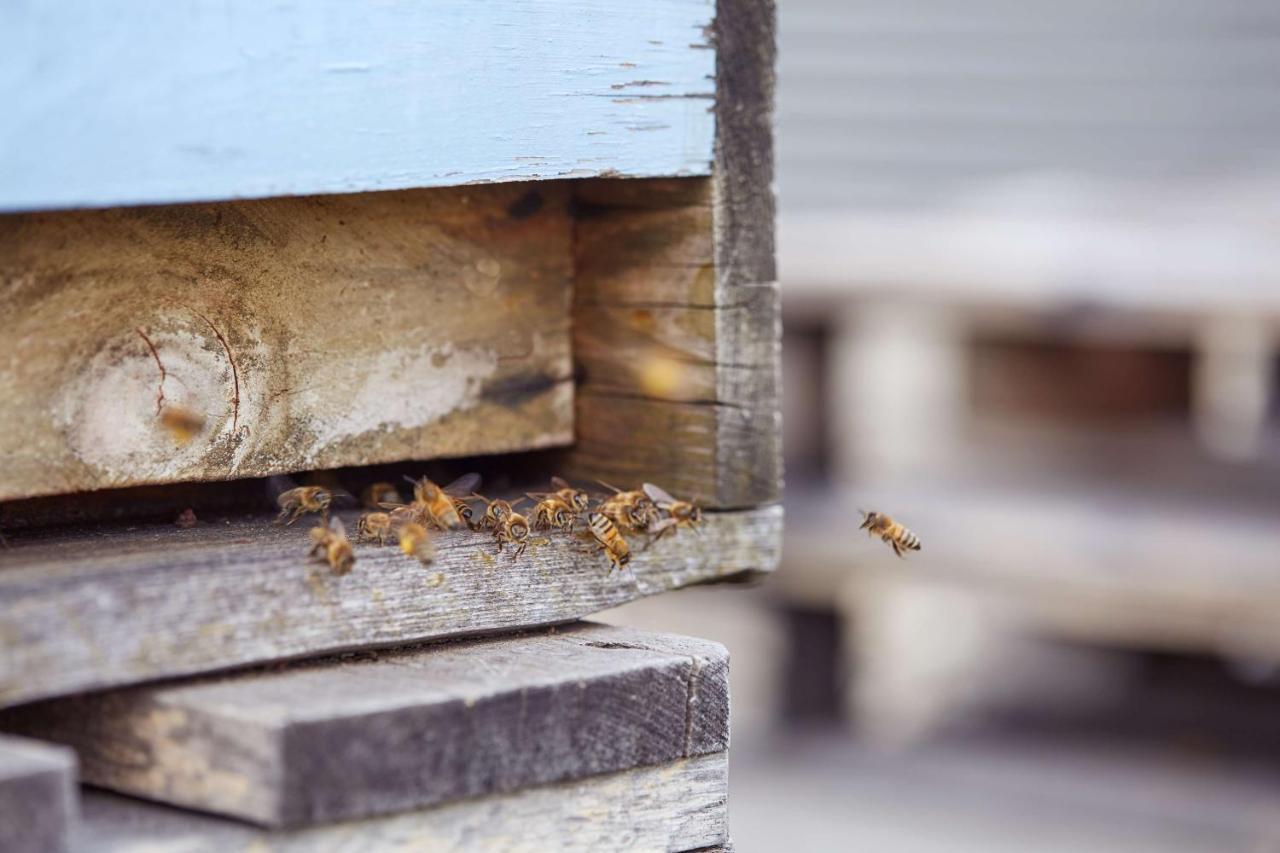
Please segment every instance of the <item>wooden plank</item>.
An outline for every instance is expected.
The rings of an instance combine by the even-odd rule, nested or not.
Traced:
[[[782,508],[770,506],[742,512],[710,514],[699,535],[683,533],[636,552],[625,571],[610,573],[603,557],[585,552],[585,544],[562,536],[532,547],[518,560],[496,555],[489,535],[460,531],[436,536],[436,563],[425,567],[389,548],[358,545],[355,571],[341,578],[306,560],[307,530],[273,526],[267,518],[216,518],[185,531],[166,524],[13,535],[7,549],[0,549],[0,637],[7,651],[0,659],[0,706],[80,691],[319,653],[568,622],[647,595],[774,567],[779,557]]]
[[[109,10],[88,0],[51,5],[7,4],[0,11],[0,96],[7,108],[0,134],[0,209],[100,206],[360,191],[564,177],[708,174],[712,157],[715,52],[708,36],[714,10],[709,0],[672,0],[640,5],[603,0],[393,3],[358,9],[334,0],[294,7],[235,2],[227,6],[182,0],[159,10],[136,0]]]
[[[0,735],[0,849],[8,853],[56,853],[70,849],[72,826],[77,814],[76,763],[74,754],[66,748],[16,737]]]
[[[581,476],[626,482],[653,481],[719,508],[743,507],[778,500],[781,472],[779,397],[780,327],[773,249],[772,146],[773,4],[722,0],[717,9],[717,150],[714,176],[706,181],[585,182],[574,187],[579,214],[575,232],[575,359],[581,382],[577,403],[578,440],[567,466]],[[638,443],[636,434],[655,438]]]
[[[498,186],[0,217],[0,396],[7,401],[0,413],[0,499],[145,484],[237,478],[324,467],[535,448],[572,442],[572,387],[569,356],[570,222],[564,184]],[[160,414],[183,410],[205,419],[203,430],[188,442],[165,427]]]
[[[712,849],[727,838],[727,753],[723,752],[665,764],[458,802],[422,810],[322,827],[292,830],[264,830],[230,820],[193,813],[102,792],[89,792],[84,801],[83,853],[123,853],[140,849],[161,853],[233,853],[267,849],[281,853],[395,849],[410,849],[424,853],[460,853],[475,850],[499,850],[526,853],[554,850],[575,853],[620,849],[651,851]]]
[[[728,749],[728,653],[711,640],[581,623],[547,633],[429,646],[187,684],[141,688],[52,701],[12,710],[0,718],[2,727],[68,744],[80,755],[82,779],[99,787],[272,826],[299,827],[398,812],[450,801],[673,761]]]

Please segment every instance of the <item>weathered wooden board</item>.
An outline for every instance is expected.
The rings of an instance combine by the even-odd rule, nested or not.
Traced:
[[[577,624],[543,633],[428,646],[186,684],[145,687],[39,703],[0,714],[0,727],[72,746],[79,753],[82,780],[100,787],[273,826],[307,826],[403,811],[449,801],[674,761],[728,749],[728,653],[720,644],[681,636],[592,624]]]
[[[0,444],[0,500],[141,484],[232,478],[344,465],[546,447],[572,441],[569,311],[571,296],[570,223],[565,185],[548,183],[132,209],[0,216]],[[204,428],[189,442],[163,425],[161,415],[185,410],[204,418]]]
[[[714,9],[711,0],[668,0],[640,4],[607,0],[393,2],[357,7],[335,0],[302,4],[171,2],[160,8],[136,0],[107,7],[89,0],[0,6],[0,99],[7,105],[0,133],[0,209],[100,206],[326,193],[597,175],[655,176],[709,173],[713,154],[715,52],[710,32]]]
[[[681,851],[710,848],[727,840],[727,752],[459,802],[402,814],[300,830],[265,830],[232,821],[99,792],[87,793],[83,807],[83,853],[125,853],[145,848],[150,853],[248,853],[265,849],[285,853],[352,853],[369,850],[406,849],[428,853],[466,853],[480,849],[532,853],[554,850],[566,853],[595,853],[606,850]]]
[[[717,115],[715,172],[708,180],[632,182],[587,181],[576,186],[574,357],[582,380],[577,400],[578,439],[567,465],[577,474],[625,483],[655,480],[673,492],[725,508],[750,506],[778,499],[781,475],[779,388],[780,321],[774,262],[772,172],[773,4],[722,0],[717,8]]]
[[[58,853],[69,849],[77,813],[76,760],[70,749],[12,736],[0,736],[0,849],[6,853]]]
[[[781,545],[782,508],[767,505],[750,511],[710,514],[699,535],[683,532],[636,553],[625,571],[609,573],[607,561],[579,540],[561,536],[531,547],[521,559],[496,554],[489,535],[462,531],[436,536],[437,562],[426,567],[390,548],[359,545],[353,573],[335,578],[325,566],[307,562],[306,527],[279,528],[264,518],[221,519],[186,530],[160,525],[13,536],[0,560],[0,706],[74,692],[324,652],[513,629],[570,621],[650,594],[776,566]]]

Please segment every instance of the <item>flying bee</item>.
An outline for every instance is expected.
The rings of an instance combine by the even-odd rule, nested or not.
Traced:
[[[546,494],[539,501],[535,495],[530,493],[529,498],[534,498],[537,502],[532,511],[534,530],[558,530],[564,532],[572,532],[577,517],[577,513],[572,505],[554,494]]]
[[[514,512],[514,507],[511,502],[501,499],[491,500],[479,494],[473,494],[472,498],[482,501],[487,505],[484,514],[476,525],[476,529],[487,530],[496,530],[500,528],[504,520]],[[516,504],[522,502],[518,500]]]
[[[454,496],[470,492],[479,486],[480,474],[470,473],[459,478],[443,488],[425,477],[415,481],[411,478],[405,478],[414,484],[414,496],[411,505],[416,508],[420,523],[424,522],[441,529],[457,529],[463,525],[463,519],[459,512]],[[398,504],[381,503],[380,508],[393,510],[399,507]]]
[[[885,514],[858,510],[863,516],[863,522],[858,529],[866,529],[871,536],[879,536],[884,542],[889,544],[897,556],[904,557],[903,550],[921,551],[921,544],[919,538],[911,531]]]
[[[494,536],[500,553],[503,548],[504,544],[512,544],[517,547],[513,558],[519,558],[524,552],[528,544],[529,532],[530,528],[527,518],[511,509],[502,519],[494,531]]]
[[[621,570],[630,560],[630,549],[626,541],[612,520],[602,512],[592,512],[588,517],[588,526],[592,536],[600,546],[598,550],[604,552],[610,561],[611,569]]]
[[[393,527],[392,516],[386,512],[370,512],[361,516],[357,524],[356,532],[359,539],[367,541],[377,538],[379,545],[384,545],[387,537],[391,534]]]
[[[429,563],[435,558],[436,554],[429,532],[425,526],[416,522],[409,522],[400,526],[398,534],[400,548],[406,556],[414,557],[424,564]]]
[[[322,486],[305,486],[292,488],[279,494],[276,501],[281,511],[275,523],[292,524],[305,513],[320,513],[327,522],[330,505],[334,497],[334,492]]]
[[[681,528],[688,528],[697,531],[703,519],[701,508],[694,502],[677,500],[661,488],[651,483],[644,483],[643,490],[658,509],[667,513],[667,517],[660,519],[651,529],[659,538],[669,531]]]
[[[349,572],[355,563],[355,557],[351,544],[346,535],[344,526],[341,519],[335,517],[311,529],[310,536],[312,544],[309,555],[313,559],[318,559],[328,563],[334,574],[343,575]]]
[[[598,510],[619,526],[632,532],[642,533],[647,532],[662,519],[653,501],[641,490],[623,491],[602,481],[597,481],[615,493],[607,497],[598,505]]]
[[[206,421],[204,417],[188,408],[177,405],[166,405],[159,415],[160,422],[171,434],[176,442],[181,445],[185,445],[203,431]]]
[[[376,482],[366,487],[361,494],[361,504],[368,509],[375,509],[380,508],[382,504],[398,504],[402,501],[398,490],[394,484],[386,482]]]

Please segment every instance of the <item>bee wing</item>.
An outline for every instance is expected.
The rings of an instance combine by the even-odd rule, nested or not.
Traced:
[[[596,480],[596,482],[615,493],[620,493],[623,491],[601,480]]]
[[[550,481],[554,488],[558,490],[563,489],[573,489],[573,487],[564,479],[558,476],[551,476]]]
[[[378,502],[378,507],[385,510],[393,510],[407,506],[406,504],[395,502]]]
[[[274,475],[267,478],[265,486],[268,497],[273,500],[277,500],[281,495],[299,488],[295,480],[283,475]]]
[[[645,482],[642,487],[644,492],[654,503],[659,505],[676,503],[675,499],[668,493],[657,485]]]
[[[334,515],[330,520],[330,529],[336,534],[345,538],[346,534],[345,527],[341,519]]]
[[[480,487],[482,479],[480,474],[475,472],[470,472],[459,477],[444,487],[442,491],[452,496],[465,496],[466,494],[473,493]]]
[[[353,503],[357,502],[355,496],[343,489],[330,489],[331,500],[335,500]]]

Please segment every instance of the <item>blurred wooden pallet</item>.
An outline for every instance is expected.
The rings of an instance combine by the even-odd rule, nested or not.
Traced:
[[[62,853],[70,848],[73,830],[78,811],[78,793],[76,789],[76,762],[74,754],[68,749],[25,738],[0,735],[0,849],[9,853]]]

